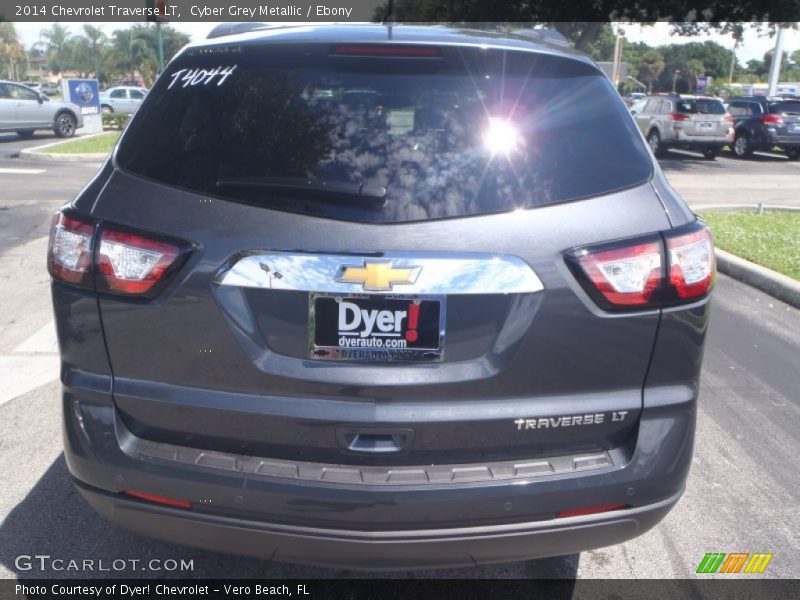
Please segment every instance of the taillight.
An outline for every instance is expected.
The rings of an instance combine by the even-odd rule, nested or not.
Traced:
[[[152,299],[164,288],[173,273],[179,269],[193,247],[190,243],[149,233],[129,231],[124,227],[103,223],[98,224],[87,217],[76,216],[72,210],[56,213],[51,229],[48,257],[48,270],[55,280],[79,287],[92,288],[101,292]]]
[[[135,234],[108,229],[102,229],[96,256],[98,275],[96,288],[100,291],[108,291],[130,295],[143,295],[151,291],[157,283],[161,281],[180,253],[180,248],[176,245]]]
[[[58,212],[53,219],[48,250],[48,270],[52,277],[59,281],[83,287],[91,287],[92,245],[94,229],[94,224]]]
[[[765,124],[783,124],[784,122],[783,118],[779,115],[773,114],[765,114],[760,117],[760,121]]]
[[[671,290],[681,299],[688,299],[700,297],[710,292],[714,284],[716,267],[713,243],[710,230],[704,226],[695,231],[678,235],[665,234],[669,263],[669,281]]]
[[[582,272],[581,281],[584,287],[604,309],[614,309],[630,307],[646,308],[658,305],[658,293],[662,288],[664,277],[663,243],[659,235],[654,235],[633,243],[622,242],[602,245],[578,250],[571,255],[573,260],[579,267]]]
[[[732,124],[734,123],[734,116],[728,113],[724,117],[724,119],[727,123]]]
[[[667,232],[575,249],[566,253],[567,263],[585,291],[601,308],[612,311],[654,308],[694,301],[708,294],[714,286],[716,267],[713,243],[710,230],[699,220],[687,226]]]
[[[675,122],[681,122],[686,121],[690,118],[687,114],[679,113],[672,113],[667,116],[668,120]]]

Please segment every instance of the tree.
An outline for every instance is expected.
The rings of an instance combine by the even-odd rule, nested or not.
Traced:
[[[40,34],[47,58],[49,67],[54,74],[58,74],[70,68],[67,51],[67,43],[70,37],[70,33],[66,27],[55,22],[49,29],[42,30]]]
[[[653,49],[646,52],[642,56],[638,66],[638,73],[639,79],[648,84],[648,94],[652,89],[653,82],[657,80],[660,74],[663,72],[665,65],[664,56],[657,50]]]
[[[9,22],[0,22],[0,72],[7,73],[8,78],[14,80],[18,80],[22,78],[21,73],[27,59],[24,47],[19,40],[14,25]]]
[[[706,68],[700,59],[692,58],[686,62],[683,71],[686,77],[683,79],[688,83],[689,91],[694,91],[697,86],[697,81],[699,77],[705,74]]]
[[[95,26],[88,24],[84,24],[83,29],[85,38],[87,39],[89,48],[93,58],[94,66],[93,70],[96,77],[100,79],[100,74],[103,54],[106,48],[108,39],[104,32]]]

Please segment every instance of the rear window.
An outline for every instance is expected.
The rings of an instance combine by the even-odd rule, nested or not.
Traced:
[[[711,114],[720,115],[725,114],[726,110],[722,102],[720,101],[708,99],[682,99],[677,104],[677,111],[681,113],[690,114]]]
[[[627,110],[607,79],[589,65],[560,57],[485,49],[424,47],[410,57],[340,55],[340,46],[288,44],[280,46],[226,46],[188,51],[171,63],[145,100],[125,134],[117,153],[117,165],[128,172],[176,187],[228,200],[331,218],[370,222],[402,222],[492,213],[558,203],[619,190],[648,181],[653,165]],[[353,44],[342,51],[354,53]]]
[[[774,114],[789,114],[800,115],[800,101],[784,101],[780,102],[770,103],[770,112]]]

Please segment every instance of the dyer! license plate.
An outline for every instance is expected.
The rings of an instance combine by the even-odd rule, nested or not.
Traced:
[[[441,361],[443,357],[445,297],[408,298],[393,296],[377,296],[371,295],[347,296],[324,294],[312,294],[310,298],[309,331],[309,350],[311,358],[322,360],[374,361],[413,361],[432,362]]]

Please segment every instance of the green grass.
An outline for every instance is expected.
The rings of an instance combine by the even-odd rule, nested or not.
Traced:
[[[700,215],[712,229],[716,245],[720,248],[800,281],[800,211],[766,211],[759,216],[755,211],[715,212],[708,211]]]
[[[96,136],[83,139],[79,138],[59,144],[43,150],[44,153],[57,154],[99,153],[107,153],[111,151],[119,136],[119,132],[108,132]]]

